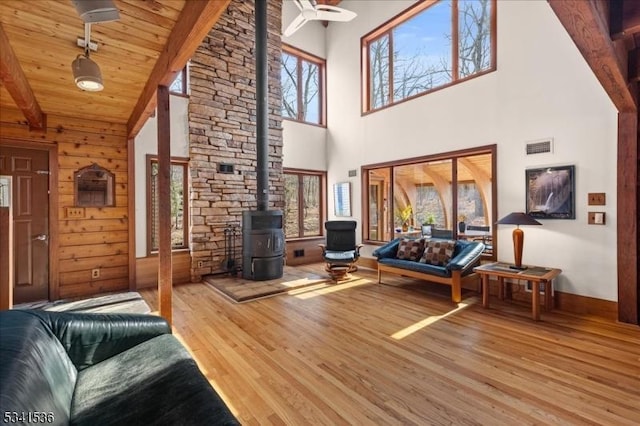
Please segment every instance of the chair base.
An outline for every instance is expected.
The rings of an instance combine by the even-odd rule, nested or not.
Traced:
[[[341,265],[326,263],[325,267],[325,271],[328,272],[333,281],[337,282],[340,281],[344,281],[350,279],[351,277],[350,273],[357,271],[357,267],[355,264]]]

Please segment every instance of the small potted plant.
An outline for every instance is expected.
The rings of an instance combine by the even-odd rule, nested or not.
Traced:
[[[412,209],[411,205],[408,205],[402,209],[399,209],[397,215],[401,225],[402,229],[403,232],[407,232],[407,231],[409,227],[409,223],[412,216]]]
[[[433,226],[435,223],[435,215],[432,213],[428,213],[425,218],[424,222],[422,224],[422,235],[431,235],[431,230]]]

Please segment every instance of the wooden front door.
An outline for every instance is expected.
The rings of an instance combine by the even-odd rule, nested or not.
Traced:
[[[1,146],[0,151],[0,175],[7,175],[12,177],[12,194],[11,203],[13,211],[14,289],[14,304],[43,300],[47,300],[49,296],[49,228],[48,224],[49,210],[49,151]]]

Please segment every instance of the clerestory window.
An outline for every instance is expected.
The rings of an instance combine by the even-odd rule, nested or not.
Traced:
[[[282,116],[284,118],[306,123],[321,125],[325,125],[325,94],[324,90],[325,60],[287,45],[283,45],[281,60]]]
[[[496,0],[423,0],[363,37],[361,41],[363,60],[363,113],[374,111],[404,101],[485,73],[496,69],[495,39],[496,17]]]

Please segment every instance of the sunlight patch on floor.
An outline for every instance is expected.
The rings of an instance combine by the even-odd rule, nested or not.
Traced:
[[[314,284],[323,284],[326,280],[320,277],[314,278],[305,277],[299,279],[282,282],[280,282],[277,284],[287,287],[297,287]]]
[[[457,307],[450,311],[441,315],[430,316],[399,331],[391,335],[392,339],[400,340],[420,330],[429,326],[442,319],[452,315],[467,308],[468,307],[478,302],[478,297],[474,296],[464,300],[457,305]]]
[[[309,299],[314,297],[328,294],[371,283],[371,281],[367,279],[357,279],[343,283],[334,284],[328,283],[322,288],[310,290],[309,287],[301,290],[300,294],[294,294],[292,291],[288,294],[292,294],[296,297],[302,299]]]

